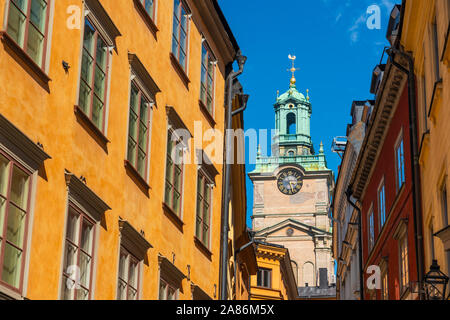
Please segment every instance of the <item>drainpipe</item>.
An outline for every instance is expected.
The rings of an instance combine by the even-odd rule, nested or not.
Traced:
[[[349,186],[346,192],[347,200],[350,205],[358,212],[358,219],[356,224],[358,225],[358,248],[359,258],[360,280],[360,301],[364,300],[364,279],[362,251],[362,217],[361,210],[355,203],[351,201],[351,197],[353,193],[352,188],[353,187]]]
[[[222,227],[221,236],[222,240],[221,265],[221,271],[220,280],[221,285],[220,300],[227,300],[227,283],[228,261],[228,234],[229,228],[228,224],[229,220],[230,182],[231,178],[231,165],[234,159],[229,159],[231,153],[230,149],[233,148],[233,142],[230,130],[232,127],[232,117],[238,113],[233,113],[232,107],[233,97],[233,83],[236,78],[244,72],[244,65],[248,57],[243,56],[239,50],[236,57],[239,67],[238,71],[232,71],[228,76],[226,82],[227,82],[226,119],[225,136],[226,134],[225,151],[225,173],[224,182],[225,184],[223,198],[224,200],[222,216]],[[241,112],[246,108],[241,108]]]
[[[418,145],[417,113],[416,112],[416,87],[414,65],[414,61],[411,55],[396,48],[391,48],[386,50],[392,61],[393,65],[408,75],[409,114],[409,118],[411,153],[411,158],[413,162],[412,168],[413,190],[413,211],[415,232],[416,252],[416,259],[418,276],[419,290],[419,299],[424,300],[425,298],[423,290],[424,264],[423,226],[422,215],[421,183],[420,178],[419,150]],[[394,58],[397,53],[407,60],[409,65],[409,70],[397,63]]]

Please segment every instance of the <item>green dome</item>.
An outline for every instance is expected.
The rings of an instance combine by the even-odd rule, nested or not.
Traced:
[[[308,103],[309,103],[309,100],[301,93],[297,90],[295,85],[291,84],[290,89],[286,92],[281,95],[277,98],[276,105],[284,104],[285,103],[290,100],[294,100],[299,102]]]

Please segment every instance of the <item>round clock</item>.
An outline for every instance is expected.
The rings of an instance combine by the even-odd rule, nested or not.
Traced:
[[[292,169],[284,169],[279,174],[277,183],[280,191],[281,192],[286,195],[292,195],[296,194],[302,189],[303,183],[302,174],[298,170]]]

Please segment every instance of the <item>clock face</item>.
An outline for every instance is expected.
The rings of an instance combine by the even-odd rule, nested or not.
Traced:
[[[298,171],[294,169],[285,169],[279,174],[277,184],[279,189],[283,194],[288,195],[293,195],[298,193],[301,189],[303,185],[303,183],[302,174]]]

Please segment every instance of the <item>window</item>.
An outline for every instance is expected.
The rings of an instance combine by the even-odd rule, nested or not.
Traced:
[[[95,238],[97,228],[100,228],[101,221],[105,218],[105,211],[112,209],[104,202],[82,181],[73,174],[66,170],[65,175],[65,179],[68,190],[68,203],[64,250],[63,255],[63,264],[61,290],[60,297],[64,300],[93,300],[92,291],[94,283],[93,277],[94,257],[94,252],[96,247]]]
[[[209,180],[200,170],[198,174],[197,191],[197,201],[196,224],[196,237],[209,249],[210,229],[211,218],[212,202],[212,188],[213,184]]]
[[[402,294],[407,287],[408,287],[409,283],[409,269],[408,262],[409,264],[408,251],[408,243],[406,234],[399,240],[400,260],[400,276],[401,292]]]
[[[258,270],[257,277],[257,285],[258,287],[271,288],[272,286],[271,287],[272,270],[268,269],[264,269],[262,268]]]
[[[139,285],[139,272],[140,262],[129,252],[123,247],[121,247],[119,265],[118,288],[117,300],[137,300],[139,291],[138,289]]]
[[[386,212],[385,193],[385,186],[384,181],[383,181],[378,191],[378,206],[380,226],[380,230],[382,229],[385,223],[386,219]]]
[[[286,118],[287,134],[292,135],[296,134],[296,118],[295,114],[291,113],[289,113]]]
[[[138,0],[143,6],[144,7],[146,12],[150,17],[153,20],[155,20],[156,6],[155,2],[157,1],[155,0]]]
[[[167,282],[161,278],[160,281],[159,296],[159,300],[177,300],[178,293],[178,289],[172,286]]]
[[[395,148],[396,164],[396,180],[397,192],[400,191],[400,190],[405,182],[405,168],[404,147],[404,141],[402,136],[400,140],[397,144]]]
[[[173,28],[172,53],[175,57],[185,72],[186,72],[187,68],[187,60],[188,34],[189,20],[187,7],[185,5],[181,0],[175,0],[174,3]]]
[[[441,189],[441,206],[443,222],[443,227],[445,227],[449,225],[449,218],[448,205],[448,201],[447,186],[445,182],[444,183]],[[448,180],[447,179],[447,177],[446,177],[444,181]]]
[[[202,54],[201,77],[201,86],[200,99],[210,114],[213,115],[214,111],[214,86],[215,66],[215,62],[206,45],[205,40],[202,47]]]
[[[150,113],[151,108],[149,99],[144,94],[135,81],[132,81],[131,85],[129,122],[128,147],[127,159],[130,163],[144,180],[147,178],[149,145]]]
[[[30,174],[23,169],[19,164],[0,153],[0,267],[0,283],[17,290],[21,290],[23,277],[23,272],[25,253],[25,242],[27,230],[27,220],[29,213]]]
[[[107,92],[107,85],[109,65],[109,48],[106,42],[89,18],[85,18],[85,25],[83,43],[79,99],[78,106],[94,124],[99,130],[103,132],[105,128],[106,100]]]
[[[369,247],[369,251],[373,248],[374,244],[374,214],[373,209],[371,209],[369,215],[369,242],[368,240]]]
[[[91,299],[93,262],[94,238],[95,223],[86,215],[72,204],[70,204],[67,222],[64,259],[63,280],[63,294],[62,299],[67,300],[87,300]]]
[[[181,208],[183,180],[183,157],[184,149],[180,139],[177,138],[173,129],[169,129],[168,133],[167,142],[166,167],[165,199],[165,204],[176,214],[181,218]]]
[[[117,297],[118,300],[138,300],[140,296],[141,266],[147,256],[147,250],[153,246],[145,239],[144,233],[138,231],[127,221],[120,219],[119,221],[120,239],[120,244],[119,267],[118,274]]]
[[[7,29],[7,33],[28,55],[38,66],[42,68],[44,64],[48,30],[49,10],[49,0],[9,0],[9,7]]]

